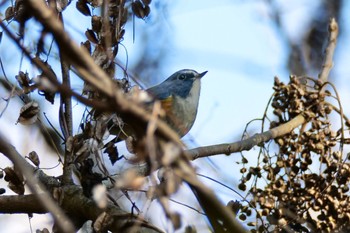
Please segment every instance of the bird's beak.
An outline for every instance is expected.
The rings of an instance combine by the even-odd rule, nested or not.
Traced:
[[[205,71],[203,72],[199,74],[198,74],[197,78],[201,78],[209,71]]]

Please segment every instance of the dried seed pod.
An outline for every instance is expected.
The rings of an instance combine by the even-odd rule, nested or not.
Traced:
[[[143,4],[145,5],[149,5],[151,2],[151,0],[142,0]]]
[[[76,3],[76,7],[80,13],[81,13],[86,16],[91,16],[91,12],[87,2],[86,0],[78,0]]]
[[[22,25],[24,26],[25,22],[31,18],[32,16],[32,15],[28,7],[26,6],[25,1],[26,0],[18,0],[15,2],[14,11],[14,20],[18,22]]]
[[[345,193],[349,191],[349,186],[344,186],[341,188],[343,190],[341,191]]]
[[[88,0],[89,3],[95,8],[97,8],[101,6],[103,2],[103,0]]]
[[[25,190],[24,187],[24,185],[22,184],[17,184],[17,185],[11,182],[9,182],[8,185],[9,188],[14,192],[19,195],[23,195]]]
[[[14,13],[15,15],[14,8],[11,6],[7,8],[5,12],[5,20],[8,21],[9,21],[14,18]]]
[[[277,76],[275,76],[274,79],[274,84],[273,85],[277,87],[281,85],[282,84]]]
[[[240,183],[238,186],[238,187],[240,190],[245,191],[246,189],[246,185],[244,183]]]
[[[278,126],[280,124],[278,122],[274,121],[273,120],[270,124],[270,129]]]
[[[38,155],[35,151],[31,151],[33,152],[30,152],[28,157],[31,162],[36,166],[39,167],[40,163],[40,160]]]
[[[136,17],[143,19],[147,17],[149,15],[150,11],[150,7],[147,5],[143,5],[141,1],[137,0],[132,3],[132,10]]]
[[[5,174],[6,174],[4,180],[8,182],[8,187],[14,192],[20,195],[23,195],[25,190],[24,187],[24,180],[22,175],[14,169],[10,167],[6,167],[4,170]]]
[[[113,141],[108,142],[104,147],[106,149],[102,152],[107,153],[112,165],[114,165],[118,160],[122,158],[122,157],[119,156],[118,150],[116,146]]]
[[[25,73],[21,71],[19,71],[19,74],[15,76],[16,79],[19,85],[23,90],[25,94],[27,94],[31,91],[30,88],[31,85],[31,81],[29,77],[27,72]]]
[[[302,171],[306,171],[308,168],[308,163],[302,162],[300,166],[300,168]]]
[[[323,210],[322,212],[321,210],[321,215],[320,213],[317,217],[317,219],[321,221],[325,221],[326,219],[326,215]]]
[[[281,167],[277,166],[274,168],[273,167],[273,171],[274,175],[277,175],[280,171]]]
[[[246,212],[247,216],[251,216],[252,212],[251,208],[250,210],[249,208]]]
[[[331,106],[327,105],[326,106],[325,104],[324,109],[325,112],[328,116],[332,111],[333,110]]]
[[[86,40],[88,41],[86,41],[82,43],[81,42],[81,47],[82,47],[86,48],[89,54],[91,55],[91,45],[90,41]]]
[[[244,182],[246,182],[250,180],[252,176],[252,173],[250,172],[248,172],[244,180]]]
[[[175,230],[179,229],[182,225],[181,219],[181,215],[178,213],[170,213],[169,215],[169,219],[170,219],[172,223],[174,228],[175,228]]]
[[[4,194],[5,192],[6,194],[6,190],[4,188],[0,188],[0,195]]]
[[[268,216],[270,212],[270,209],[266,208],[264,208],[261,213],[263,217],[264,216]]]
[[[241,206],[241,210],[242,212],[246,212],[249,208],[248,206]]]
[[[243,221],[245,221],[247,217],[246,215],[242,213],[242,214],[239,215],[239,219]]]
[[[102,23],[101,18],[102,17],[98,16],[95,15],[91,17],[91,21],[92,29],[95,33],[100,33],[102,28]]]
[[[241,168],[240,171],[240,173],[244,173],[248,170],[245,168]]]
[[[227,207],[231,210],[230,211],[236,215],[237,215],[241,207],[241,206],[240,202],[236,200],[236,201],[231,200],[227,203]]]
[[[269,160],[268,156],[264,156],[263,160],[261,161],[264,163],[268,163],[269,161]]]
[[[85,33],[86,36],[89,41],[95,44],[99,44],[97,43],[99,42],[97,37],[93,30],[88,29]]]
[[[33,101],[31,101],[23,106],[20,111],[20,115],[17,121],[17,123],[20,123],[24,125],[29,125],[35,123],[38,118],[38,114],[40,111],[39,104]]]
[[[338,160],[342,158],[342,153],[339,151],[334,151],[332,154],[333,158],[336,160]]]

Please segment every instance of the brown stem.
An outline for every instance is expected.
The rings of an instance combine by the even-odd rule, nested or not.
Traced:
[[[1,195],[0,198],[0,213],[7,214],[21,214],[25,213],[29,214],[32,213],[39,214],[43,214],[47,213],[47,210],[40,200],[44,198],[44,196],[40,194],[41,195],[37,195],[31,194],[29,195]]]

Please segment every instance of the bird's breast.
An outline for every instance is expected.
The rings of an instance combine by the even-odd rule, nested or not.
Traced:
[[[200,92],[200,80],[195,80],[192,88],[189,94],[186,98],[182,98],[182,97],[174,95],[172,103],[172,111],[167,117],[168,124],[173,128],[179,133],[182,138],[185,134],[189,131],[193,125],[196,118],[199,100]]]

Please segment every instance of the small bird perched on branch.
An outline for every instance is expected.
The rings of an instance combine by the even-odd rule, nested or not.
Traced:
[[[201,84],[201,78],[208,72],[198,73],[194,70],[184,69],[175,73],[163,82],[151,88],[147,89],[147,91],[155,100],[159,100],[163,109],[165,110],[166,114],[165,121],[172,128],[182,137],[187,134],[192,127],[196,118],[198,107]]]
[[[182,137],[186,135],[192,127],[196,118],[198,107],[201,84],[201,79],[207,72],[207,71],[200,73],[190,69],[184,69],[174,73],[171,76],[161,83],[146,90],[149,95],[157,101],[160,101],[162,108],[165,112],[165,116],[163,120],[176,132]],[[132,135],[126,124],[121,130],[116,133],[113,129],[112,134],[119,135],[119,139],[124,139],[128,136]]]

